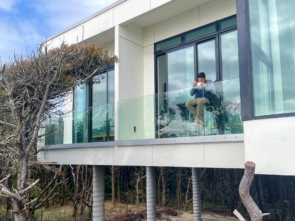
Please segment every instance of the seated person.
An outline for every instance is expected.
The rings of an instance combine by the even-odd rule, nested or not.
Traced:
[[[192,100],[187,101],[185,105],[190,112],[192,113],[195,118],[194,125],[202,124],[202,118],[201,116],[203,108],[203,103],[206,104],[210,104],[211,102],[212,93],[215,93],[215,88],[214,83],[210,80],[206,80],[206,77],[204,72],[200,72],[197,76],[198,81],[194,81],[193,83],[193,87],[190,92],[191,96],[195,95],[195,99],[190,99]],[[197,109],[195,109],[194,105],[197,105]]]

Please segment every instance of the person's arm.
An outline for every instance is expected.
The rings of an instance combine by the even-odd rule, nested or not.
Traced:
[[[194,86],[190,91],[190,95],[193,96],[196,92],[196,88]]]

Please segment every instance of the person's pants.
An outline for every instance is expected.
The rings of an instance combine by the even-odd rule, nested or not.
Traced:
[[[197,98],[198,99],[194,99],[187,101],[185,105],[189,111],[193,114],[194,117],[200,119],[201,117],[202,112],[203,108],[203,99],[204,99],[204,104],[210,104],[209,100],[206,98]],[[197,105],[197,109],[195,109],[194,105]]]

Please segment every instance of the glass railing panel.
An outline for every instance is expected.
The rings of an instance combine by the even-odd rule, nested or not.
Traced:
[[[189,94],[192,88],[187,88],[154,95],[119,101],[118,104],[118,127],[119,133],[118,140],[129,140],[170,138],[179,137],[202,136],[212,135],[233,134],[243,133],[243,124],[241,118],[241,113],[239,78],[214,83],[214,91],[212,91],[211,104],[205,104],[202,113],[202,124],[194,125],[195,118],[186,107],[186,102],[195,98]]]
[[[54,114],[44,122],[44,127],[40,130],[40,134],[47,134],[42,140],[44,141],[39,144],[51,145],[80,143],[97,142],[114,141],[114,105],[115,104],[111,103],[84,109],[77,109],[72,111],[66,112],[59,112],[59,114]]]
[[[120,132],[119,134],[118,140],[127,140],[150,139],[155,138],[154,131],[154,109],[155,111],[154,104],[155,106],[154,98],[154,94],[149,96],[141,97],[127,100],[119,101],[118,114],[118,128]]]
[[[113,104],[101,105],[92,108],[91,114],[90,112],[89,114],[91,115],[91,119],[90,119],[92,127],[91,134],[91,142],[99,142],[110,141],[114,141],[114,104],[112,103]]]

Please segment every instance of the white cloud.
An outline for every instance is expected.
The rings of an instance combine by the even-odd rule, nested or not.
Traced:
[[[36,48],[37,44],[38,44],[47,37],[49,37],[62,30],[85,18],[111,4],[117,1],[117,0],[51,0],[30,0],[25,2],[21,0],[0,0],[0,12],[5,9],[5,13],[0,14],[0,54],[2,57],[3,61],[7,60],[9,56],[13,56],[14,52],[20,53],[24,53],[26,49],[29,51]],[[26,10],[24,9],[21,3],[25,3]]]
[[[17,2],[16,0],[1,0],[0,3],[0,9],[2,9],[6,11],[11,11],[13,10],[15,5]]]
[[[0,54],[2,57],[2,61],[7,61],[9,57],[13,56],[16,51],[17,54],[21,53],[25,53],[26,49],[30,52],[29,50],[35,49],[35,48],[40,41],[45,37],[41,35],[40,35],[37,30],[33,23],[30,21],[24,20],[20,20],[22,21],[17,21],[13,26],[1,21],[0,24]]]

